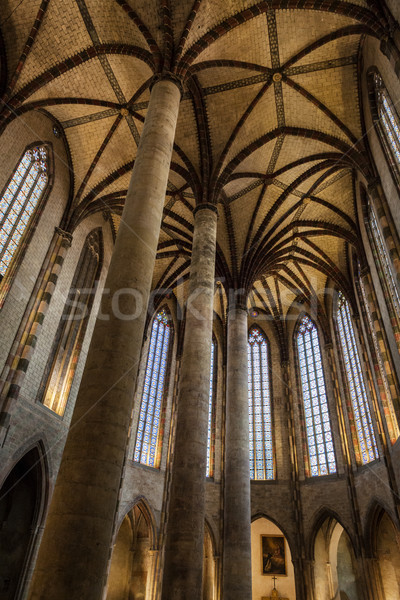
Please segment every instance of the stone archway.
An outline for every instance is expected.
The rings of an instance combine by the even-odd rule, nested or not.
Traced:
[[[149,511],[141,500],[124,518],[119,529],[113,551],[108,582],[107,600],[151,600],[151,583],[154,565],[153,533]]]
[[[202,593],[202,600],[215,600],[216,596],[216,572],[215,555],[213,539],[211,533],[207,524],[205,526],[204,539],[203,562],[203,570]]]
[[[341,524],[333,517],[327,517],[319,528],[314,540],[314,582],[315,598],[319,600],[360,600],[361,596],[358,589],[356,563],[352,544],[349,536]]]
[[[15,465],[9,473],[0,490],[0,596],[2,600],[15,600],[21,596],[34,549],[42,506],[43,494],[43,477],[41,457],[36,447],[26,453]]]
[[[399,535],[396,531],[392,521],[386,512],[383,512],[376,529],[376,555],[378,563],[384,597],[385,600],[397,600],[400,596],[400,544]]]

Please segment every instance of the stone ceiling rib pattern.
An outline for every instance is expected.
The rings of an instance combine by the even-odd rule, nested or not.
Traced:
[[[186,289],[195,204],[204,201],[219,203],[217,274],[223,282],[217,295],[221,317],[226,285],[239,285],[253,291],[249,303],[277,318],[281,312],[287,313],[293,300],[311,298],[317,286],[324,286],[328,278],[348,287],[347,245],[358,245],[353,186],[354,168],[368,176],[368,159],[363,145],[358,94],[357,65],[361,36],[368,35],[383,39],[389,27],[373,0],[282,1],[226,0],[27,0],[19,7],[17,0],[9,0],[4,38],[9,85],[0,108],[0,132],[17,116],[36,109],[44,109],[64,131],[74,170],[74,186],[70,220],[74,225],[91,212],[109,210],[111,231],[116,234],[148,104],[152,76],[166,69],[185,78],[156,268],[153,283],[181,294]]]

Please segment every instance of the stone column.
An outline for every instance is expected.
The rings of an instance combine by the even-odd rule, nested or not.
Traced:
[[[30,599],[63,600],[99,600],[102,596],[121,479],[146,315],[160,229],[181,93],[178,84],[170,78],[157,81],[152,88],[149,105],[120,225],[102,299],[101,312],[96,323],[55,488],[36,567],[30,594]]]
[[[189,294],[186,310],[186,318],[177,407],[176,430],[168,513],[162,593],[163,600],[201,600],[205,506],[205,492],[209,391],[211,352],[214,285],[217,214],[215,205],[203,204],[196,208],[191,263]]]
[[[0,434],[0,445],[4,444],[11,418],[13,406],[17,400],[29,365],[36,348],[37,341],[42,329],[44,320],[48,310],[68,249],[71,245],[72,239],[71,234],[56,227],[55,232],[35,286],[31,296],[1,375],[2,387],[1,391]]]
[[[248,391],[248,326],[246,306],[244,304],[228,307],[226,398],[225,465],[224,514],[223,595],[224,600],[236,600],[251,599],[252,589],[251,556],[251,522],[250,489]]]

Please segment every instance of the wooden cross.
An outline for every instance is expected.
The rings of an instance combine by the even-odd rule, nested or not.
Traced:
[[[276,587],[276,582],[277,578],[278,577],[274,576],[272,578],[274,582],[274,588],[273,588],[275,591]]]

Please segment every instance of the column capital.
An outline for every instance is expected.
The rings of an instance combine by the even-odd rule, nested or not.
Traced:
[[[198,204],[194,209],[193,214],[196,215],[200,210],[207,209],[212,211],[218,215],[218,210],[216,205],[211,203],[200,203],[202,204]]]
[[[157,83],[161,81],[170,81],[175,84],[178,88],[182,98],[183,92],[183,82],[181,78],[176,74],[169,71],[167,71],[160,73],[156,73],[153,77],[150,86],[150,91],[152,90],[153,86]]]
[[[324,346],[325,350],[332,350],[333,348],[333,344],[331,341],[324,344],[326,345]]]
[[[64,242],[65,243],[69,246],[67,247],[71,246],[71,245],[73,238],[72,234],[64,230],[59,227],[55,227],[55,233],[63,238]]]
[[[246,302],[239,298],[230,302],[227,308],[227,313],[229,313],[235,311],[241,311],[246,313],[246,317],[248,312]]]

